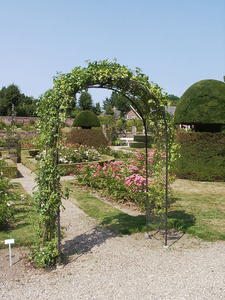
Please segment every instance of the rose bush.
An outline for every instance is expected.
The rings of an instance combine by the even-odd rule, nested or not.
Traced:
[[[99,163],[94,163],[90,165],[82,166],[78,164],[76,173],[77,183],[95,188],[100,189],[118,202],[122,202],[129,201],[135,203],[141,211],[146,211],[146,169],[145,154],[138,149],[136,155],[132,158],[125,159],[123,162],[113,162],[105,163],[103,167]],[[161,212],[163,208],[165,199],[165,175],[164,173],[165,155],[156,149],[148,152],[148,191],[150,208],[155,212]],[[169,176],[169,180],[170,184],[174,180],[174,176]]]
[[[13,215],[13,198],[14,200],[16,196],[10,191],[9,190],[10,186],[9,185],[9,179],[4,176],[5,162],[4,158],[1,157],[0,160],[0,230],[4,229],[8,224],[10,220]]]
[[[89,147],[86,145],[82,145],[69,143],[65,144],[64,143],[60,143],[59,152],[59,162],[64,164],[71,163],[75,163],[91,161],[101,160],[101,156],[99,152],[93,147]]]

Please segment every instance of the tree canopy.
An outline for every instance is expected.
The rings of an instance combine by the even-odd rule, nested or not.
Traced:
[[[6,116],[10,116],[12,113],[12,107],[14,104],[14,111],[17,116],[35,116],[36,114],[36,106],[37,100],[32,97],[26,96],[22,93],[21,93],[20,89],[17,85],[13,84],[12,84],[7,87],[3,87],[0,91],[0,115]]]
[[[91,110],[93,106],[93,102],[91,94],[86,91],[85,91],[81,93],[79,99],[79,106],[83,111],[88,110],[90,111]]]
[[[121,117],[124,117],[125,113],[129,111],[130,109],[130,102],[123,94],[116,91],[112,91],[112,93],[110,97],[108,98],[107,96],[103,102],[103,107],[106,111],[111,109],[114,107],[116,107],[121,113]],[[106,108],[109,106],[111,108]]]

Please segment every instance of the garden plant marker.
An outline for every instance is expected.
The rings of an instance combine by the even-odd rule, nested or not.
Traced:
[[[11,244],[15,243],[14,242],[14,239],[7,239],[6,241],[5,239],[5,244],[8,244],[9,246],[9,254],[10,262],[10,266],[12,266],[11,253]]]

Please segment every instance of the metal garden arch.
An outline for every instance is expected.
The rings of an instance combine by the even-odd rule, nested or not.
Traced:
[[[106,60],[102,61],[89,62],[87,68],[75,67],[71,73],[63,74],[58,74],[54,79],[54,85],[53,89],[46,92],[41,98],[39,109],[40,122],[39,125],[41,139],[46,148],[46,154],[44,159],[39,163],[37,180],[39,188],[36,196],[43,218],[44,225],[42,243],[44,242],[47,231],[55,226],[54,224],[58,223],[58,248],[60,249],[60,220],[59,209],[61,205],[61,194],[59,181],[60,177],[57,167],[57,142],[60,135],[60,132],[65,120],[65,112],[74,99],[75,94],[89,88],[101,88],[118,91],[126,97],[137,111],[141,117],[144,123],[146,147],[145,151],[146,157],[146,196],[147,210],[149,209],[148,186],[147,136],[147,121],[150,113],[157,113],[159,119],[163,120],[165,131],[165,157],[166,155],[165,178],[165,246],[167,246],[167,216],[168,194],[168,133],[166,117],[164,109],[165,103],[160,88],[154,84],[150,84],[148,77],[142,73],[140,69],[132,71],[125,66],[122,66],[116,62],[109,62]],[[146,217],[147,227],[147,235],[148,233],[148,210]],[[56,217],[56,211],[58,215],[58,222]]]

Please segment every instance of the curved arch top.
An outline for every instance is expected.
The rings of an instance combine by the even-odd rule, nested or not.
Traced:
[[[70,73],[64,74],[60,74],[54,78],[54,88],[58,93],[61,101],[65,101],[67,102],[74,101],[74,95],[77,93],[90,88],[103,88],[116,91],[128,97],[141,116],[147,116],[150,112],[157,112],[166,105],[166,96],[162,93],[162,89],[156,84],[149,82],[149,79],[138,67],[134,72],[123,65],[122,66],[116,62],[109,62],[106,60],[101,61],[89,62],[87,68],[75,67]],[[161,116],[162,112],[160,112]]]

